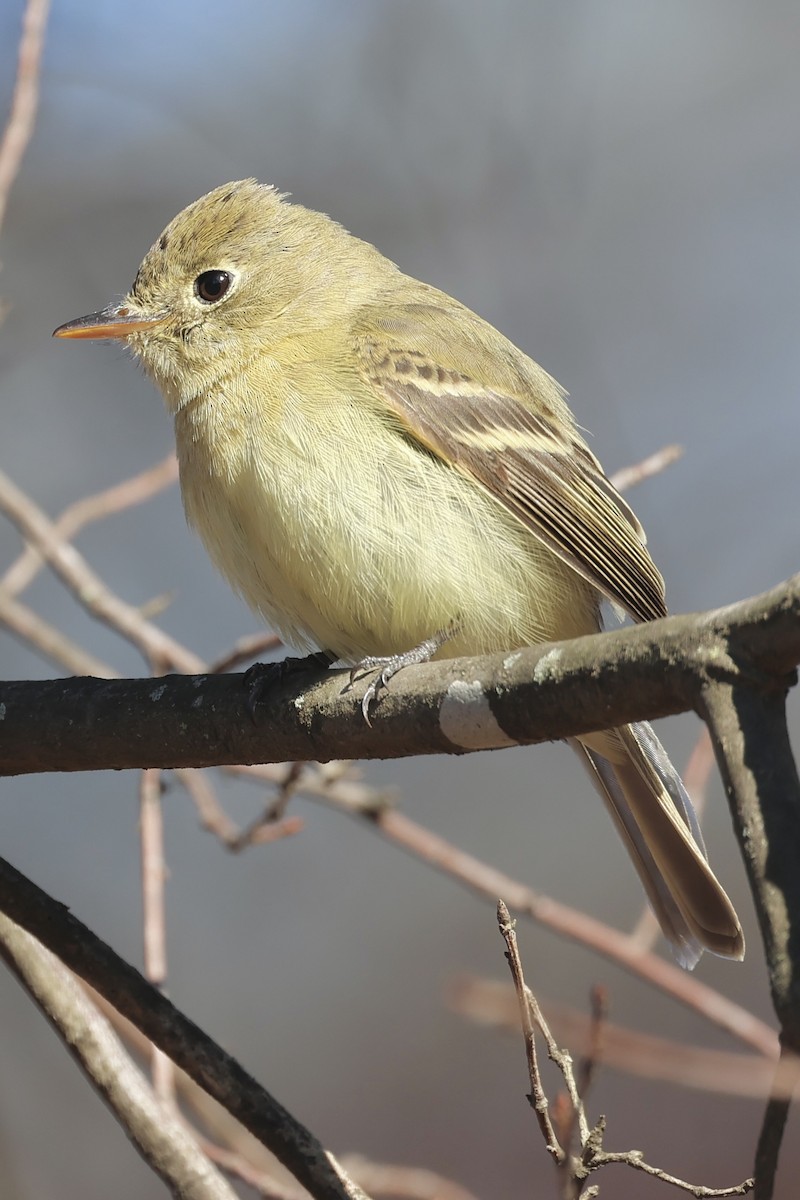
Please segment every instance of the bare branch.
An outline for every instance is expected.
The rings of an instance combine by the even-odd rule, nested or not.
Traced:
[[[790,1098],[800,1082],[800,1059],[785,1053],[777,1064],[775,1055],[750,1054],[712,1049],[700,1045],[686,1044],[618,1025],[604,1019],[602,1027],[602,1044],[598,1046],[592,1032],[593,1022],[582,1012],[560,1003],[542,1001],[541,1006],[549,1025],[560,1039],[573,1047],[574,1052],[592,1056],[597,1065],[608,1065],[618,1071],[699,1091],[761,1100],[769,1096]],[[519,1026],[518,1005],[512,987],[494,980],[463,976],[454,980],[447,990],[448,1003],[458,1013],[481,1024],[516,1033]]]
[[[755,1200],[772,1200],[777,1172],[778,1159],[790,1108],[791,1096],[772,1095],[766,1107],[755,1156],[756,1181]]]
[[[368,1200],[364,1193],[347,1175],[330,1152],[231,1057],[198,1028],[142,976],[69,912],[6,862],[0,858],[0,910],[47,946],[72,970],[93,987],[264,1144],[317,1200]]]
[[[161,989],[165,988],[167,977],[165,892],[166,868],[164,853],[161,772],[157,770],[144,770],[139,775],[140,824],[143,914],[143,956],[146,976],[153,985]],[[151,1049],[151,1074],[156,1094],[163,1104],[175,1105],[175,1088],[173,1067],[168,1058],[156,1048]]]
[[[743,687],[717,681],[705,690],[705,710],[750,882],[765,948],[773,1002],[781,1023],[783,1044],[800,1054],[800,826],[800,784],[787,731],[783,695],[759,693]]]
[[[119,675],[114,669],[82,647],[23,603],[6,594],[0,584],[0,622],[22,640],[26,642],[45,658],[58,664],[71,673],[78,675],[92,675],[99,678],[111,678]]]
[[[507,957],[511,970],[525,1043],[532,1094],[527,1098],[535,1110],[548,1152],[554,1157],[563,1186],[561,1194],[568,1200],[578,1200],[579,1196],[597,1195],[599,1189],[591,1188],[584,1192],[583,1185],[590,1174],[611,1163],[623,1164],[668,1183],[698,1198],[727,1197],[747,1194],[754,1187],[754,1179],[747,1179],[743,1183],[719,1189],[689,1183],[646,1163],[640,1151],[606,1152],[603,1147],[607,1121],[602,1116],[590,1130],[574,1074],[571,1053],[559,1048],[544,1018],[534,995],[525,985],[522,967],[513,926],[506,906],[501,899],[497,905],[498,922],[507,947]],[[534,1024],[541,1032],[547,1044],[549,1057],[561,1073],[572,1109],[571,1121],[565,1122],[568,1126],[574,1123],[580,1131],[581,1151],[579,1156],[572,1155],[568,1141],[561,1147],[555,1136],[547,1102],[540,1079],[535,1049]]]
[[[22,35],[19,46],[17,75],[12,100],[10,115],[0,145],[0,227],[3,222],[10,192],[33,132],[38,103],[40,63],[49,8],[49,0],[27,0],[24,14]]]
[[[164,460],[126,480],[98,493],[82,498],[64,510],[54,524],[57,535],[65,541],[71,540],[86,526],[147,501],[177,480],[177,461],[174,453],[170,453]],[[45,561],[33,545],[27,545],[16,561],[8,569],[0,580],[0,589],[11,595],[16,595],[29,586]]]
[[[536,1115],[548,1151],[557,1163],[563,1163],[569,1150],[561,1147],[550,1117],[549,1106],[539,1071],[535,1034],[535,1020],[532,1009],[533,995],[525,984],[522,966],[517,945],[514,923],[504,902],[499,900],[497,906],[498,925],[507,947],[506,954],[517,997],[520,1023],[522,1027],[531,1092],[527,1098]]]
[[[649,456],[637,464],[621,469],[610,476],[610,480],[615,488],[620,491],[625,491],[649,478],[659,474],[673,463],[682,457],[684,452],[683,447],[677,444],[670,444]]]
[[[118,1119],[143,1158],[170,1188],[174,1195],[190,1200],[235,1200],[235,1193],[209,1162],[181,1120],[163,1109],[140,1072],[130,1060],[112,1029],[65,966],[42,944],[5,916],[0,914],[0,953],[67,1047],[85,1075]]]
[[[163,669],[175,668],[185,671],[201,671],[204,667],[203,661],[143,617],[140,610],[117,597],[74,547],[59,534],[55,525],[37,505],[4,474],[0,471],[0,508],[70,589],[81,604],[97,619],[107,624],[137,647],[148,661]]]
[[[748,1178],[738,1184],[721,1188],[716,1188],[690,1183],[646,1163],[640,1151],[611,1152],[602,1151],[591,1152],[587,1164],[593,1170],[612,1163],[623,1164],[673,1186],[700,1200],[710,1200],[714,1198],[731,1197],[747,1195],[754,1187],[756,1181],[752,1178]]]
[[[406,669],[380,698],[379,717],[371,728],[358,718],[359,692],[346,686],[347,673],[320,670],[319,675],[278,682],[251,721],[242,676],[170,676],[157,680],[68,680],[4,683],[0,689],[5,718],[0,725],[0,773],[233,764],[341,758],[393,758],[412,754],[451,753],[561,739],[639,719],[651,719],[704,706],[708,681],[722,677],[748,688],[763,687],[784,694],[800,656],[800,575],[763,596],[705,614],[675,617],[570,641],[467,659],[445,660]],[[196,658],[152,626],[142,644],[193,665]],[[144,632],[135,610],[136,638]]]
[[[228,652],[210,663],[208,667],[209,673],[221,673],[233,670],[265,653],[269,653],[278,648],[282,645],[281,639],[275,635],[266,633],[257,633],[240,638]]]

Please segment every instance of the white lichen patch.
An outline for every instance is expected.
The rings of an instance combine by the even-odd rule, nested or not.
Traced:
[[[562,656],[562,651],[556,648],[554,648],[543,656],[535,666],[533,678],[537,683],[549,678],[551,669],[557,667]]]
[[[444,734],[453,745],[470,750],[498,748],[518,744],[503,731],[492,712],[482,683],[478,680],[470,681],[456,680],[449,686],[440,707],[440,725]]]

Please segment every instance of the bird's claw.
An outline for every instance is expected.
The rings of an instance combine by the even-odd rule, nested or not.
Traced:
[[[382,690],[387,689],[391,679],[406,667],[430,661],[441,648],[457,631],[457,626],[453,625],[447,629],[439,631],[431,637],[408,651],[390,656],[380,657],[367,656],[351,668],[348,687],[352,686],[358,677],[372,670],[377,670],[377,674],[366,690],[361,702],[362,713],[367,725],[372,726],[369,713],[370,708]]]
[[[370,718],[370,707],[377,698],[381,690],[387,688],[390,679],[394,671],[390,671],[388,666],[378,672],[373,680],[366,689],[361,702],[361,710],[365,721],[368,726],[372,728],[372,722]]]

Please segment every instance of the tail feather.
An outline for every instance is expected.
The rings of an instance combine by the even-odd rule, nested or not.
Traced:
[[[584,738],[574,744],[602,795],[638,873],[664,933],[682,965],[692,968],[704,950],[739,960],[744,956],[744,940],[739,920],[729,898],[709,866],[696,815],[685,787],[649,725],[641,723]]]

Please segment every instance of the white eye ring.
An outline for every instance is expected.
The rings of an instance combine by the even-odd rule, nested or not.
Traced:
[[[224,298],[234,281],[234,277],[231,272],[220,269],[212,269],[201,273],[194,281],[194,294],[201,303],[208,305],[214,304]]]

